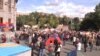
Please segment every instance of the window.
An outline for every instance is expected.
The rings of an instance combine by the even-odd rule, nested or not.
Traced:
[[[4,18],[0,17],[0,23],[3,23],[3,19]]]
[[[3,0],[0,0],[0,9],[3,9]]]

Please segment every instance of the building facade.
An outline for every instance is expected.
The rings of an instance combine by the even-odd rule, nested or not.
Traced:
[[[18,0],[0,0],[0,30],[2,31],[6,31],[7,30],[7,31],[12,30],[16,30],[16,4]],[[6,30],[5,30],[5,29],[6,29]]]

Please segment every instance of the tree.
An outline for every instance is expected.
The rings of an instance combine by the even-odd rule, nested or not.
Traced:
[[[18,18],[17,16],[16,22],[17,30],[21,29],[19,28],[22,27],[24,25],[25,21],[23,18],[25,17],[23,16],[19,16]]]
[[[84,19],[81,23],[80,28],[82,30],[89,30],[90,29],[95,30],[99,30],[100,28],[100,2],[97,6],[96,4],[95,11],[96,12],[91,12],[86,14]]]
[[[79,30],[79,27],[80,21],[78,17],[75,17],[72,21],[74,29],[77,30]]]
[[[96,12],[100,13],[100,2],[97,6],[96,4],[95,11]]]
[[[41,16],[39,20],[38,24],[40,27],[40,28],[44,27],[44,26],[46,23],[46,18],[43,16]]]
[[[96,4],[95,10],[95,14],[98,19],[100,19],[100,2],[97,6]]]
[[[21,15],[17,17],[17,25],[19,28],[26,24],[26,25],[30,25],[30,26],[34,25],[38,25],[42,28],[45,24],[49,25],[50,27],[54,27],[55,28],[58,24],[62,23],[60,24],[68,25],[69,23],[69,18],[65,16],[63,17],[59,17],[53,14],[49,14],[40,12],[33,12],[28,15]]]
[[[84,19],[94,19],[95,12],[90,12],[86,14]]]
[[[34,20],[35,24],[38,24],[40,16],[40,13],[36,12],[32,13],[34,12],[30,13],[30,15]]]
[[[97,22],[92,19],[86,19],[82,21],[80,26],[80,30],[86,30],[84,31],[93,30],[98,30],[99,29],[96,23],[94,22]]]
[[[64,17],[60,18],[60,23],[64,25],[68,25],[70,20],[69,19],[67,16],[62,16]]]
[[[53,14],[48,15],[50,16],[49,19],[49,25],[54,28],[56,28],[59,23],[59,21],[55,15]]]

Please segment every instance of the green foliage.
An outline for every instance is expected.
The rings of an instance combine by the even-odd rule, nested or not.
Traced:
[[[21,27],[24,25],[25,21],[23,18],[25,17],[23,16],[19,16],[19,18],[18,16],[16,20],[18,21],[16,21],[17,29],[18,31],[20,28]]]
[[[100,2],[97,6],[96,4],[95,11],[96,12],[100,13]]]
[[[68,17],[64,16],[63,17],[59,19],[60,23],[61,24],[68,25],[70,20]]]
[[[50,15],[49,21],[49,25],[54,28],[59,24],[59,22],[55,15]]]
[[[41,27],[43,27],[46,21],[46,18],[42,17],[39,19],[39,21],[38,25]]]
[[[97,20],[91,19],[86,19],[82,21],[80,26],[80,30],[87,30],[85,31],[90,30],[98,30],[99,29],[98,25]],[[96,25],[96,23],[97,23],[97,24]]]
[[[100,2],[97,6],[96,4],[95,11],[96,12],[91,12],[86,14],[84,19],[81,23],[80,28],[80,30],[91,30],[89,29],[94,30],[100,30]]]
[[[65,16],[63,17],[59,17],[53,14],[49,14],[36,12],[33,12],[28,15],[22,15],[18,17],[17,18],[17,25],[19,28],[26,24],[27,25],[31,25],[29,26],[35,25],[39,25],[41,28],[44,27],[45,24],[47,24],[51,27],[54,27],[54,29],[57,25],[63,23],[61,24],[66,24],[67,26],[69,22],[69,18]]]
[[[79,26],[80,22],[78,17],[75,17],[72,21],[72,29],[77,30],[79,30]]]

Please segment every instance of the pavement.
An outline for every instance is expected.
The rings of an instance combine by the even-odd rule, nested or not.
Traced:
[[[68,53],[75,49],[75,47],[71,45],[73,44],[69,42],[68,43],[67,41],[65,46],[62,46],[61,52],[61,56],[67,56]],[[34,52],[34,56],[37,56],[38,55],[38,51],[36,49]],[[48,56],[48,51],[46,49],[46,56]],[[53,55],[54,56],[54,52]]]
[[[88,45],[88,47],[86,52],[84,52],[83,45],[82,46],[82,50],[81,51],[77,51],[77,56],[100,56],[100,49],[98,50],[96,50],[96,46],[94,44],[93,49],[91,52]],[[65,54],[69,51],[70,50],[68,49],[73,50],[72,48],[74,48],[72,44],[72,42],[66,42],[66,44],[62,49],[61,56],[68,56]],[[65,51],[66,53],[64,53]],[[64,54],[62,54],[63,52]],[[65,50],[65,48],[66,48],[66,49]]]
[[[82,50],[77,52],[77,56],[100,56],[100,50],[96,50],[96,49],[95,45],[93,49],[90,53],[89,47],[87,48],[87,52],[84,52],[83,48],[83,44],[82,46]],[[73,50],[75,50],[75,48],[72,44],[72,42],[68,41],[67,41],[65,45],[66,46],[62,46],[61,53],[60,55],[63,56],[68,56],[68,53],[72,51]],[[38,50],[35,50],[34,52],[34,56],[38,56]],[[48,56],[48,51],[46,49],[46,56]],[[54,56],[54,52],[53,55]],[[74,55],[73,54],[73,56],[74,56]]]
[[[66,42],[65,46],[62,47],[61,52],[61,56],[68,56],[68,53],[74,50],[75,50],[75,48],[71,42]]]

